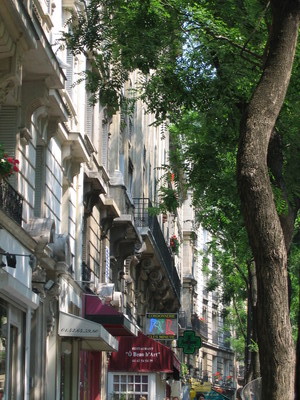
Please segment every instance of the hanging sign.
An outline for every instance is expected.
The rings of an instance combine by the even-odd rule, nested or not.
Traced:
[[[177,343],[177,347],[182,348],[184,354],[194,354],[196,350],[198,350],[202,345],[202,341],[200,337],[196,336],[195,331],[191,330],[185,330],[183,336],[178,337]]]
[[[146,335],[151,338],[161,340],[172,340],[177,339],[178,335],[178,317],[177,313],[146,313]]]

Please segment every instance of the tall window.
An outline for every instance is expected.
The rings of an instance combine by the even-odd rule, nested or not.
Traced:
[[[42,215],[42,209],[43,209],[42,205],[44,201],[45,187],[44,188],[45,176],[45,150],[44,146],[37,145],[36,150],[36,154],[35,177],[35,190],[34,195],[35,193],[34,213],[35,217],[41,217]]]
[[[131,195],[133,195],[133,179],[134,169],[133,164],[131,160],[132,159],[129,159],[128,166],[128,188]]]
[[[24,382],[24,371],[25,349],[24,329],[25,323],[24,313],[12,306],[9,306],[4,300],[0,299],[0,399],[5,399],[14,400],[24,398],[24,388],[21,382]]]

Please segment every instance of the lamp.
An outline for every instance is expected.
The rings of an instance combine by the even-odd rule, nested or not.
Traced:
[[[6,258],[6,265],[5,263],[2,258],[0,266],[1,268],[5,267],[16,268],[16,256],[15,254],[11,254],[6,252],[1,252],[0,255],[4,255]]]
[[[16,268],[16,256],[13,254],[11,254],[7,253],[6,256],[7,266],[12,268]]]
[[[17,256],[22,257],[29,257],[29,265],[33,268],[36,264],[36,257],[31,254],[21,254],[5,252],[3,249],[0,249],[0,255],[2,255],[6,256],[6,265],[3,261],[0,263],[0,267],[5,267],[7,266],[11,268],[16,268],[17,261],[16,258]]]

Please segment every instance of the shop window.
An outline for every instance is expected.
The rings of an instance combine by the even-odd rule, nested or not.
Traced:
[[[7,310],[4,304],[0,303],[0,399],[4,398],[5,391],[5,387],[7,383],[6,367],[7,361],[7,326],[8,328],[7,319]]]
[[[62,346],[61,351],[62,349],[61,358],[61,378],[60,395],[60,399],[63,400],[71,400],[72,396],[72,344],[70,341],[64,340],[62,342]]]
[[[147,375],[121,375],[113,374],[113,391],[112,400],[139,400],[141,396],[144,396],[147,400],[150,399],[149,388],[149,381]]]
[[[11,354],[10,361],[10,376],[11,378],[9,384],[9,398],[12,399],[17,399],[18,378],[18,331],[17,327],[11,325],[10,330],[10,356]]]
[[[0,400],[5,399],[14,400],[24,398],[24,387],[19,383],[24,381],[24,371],[25,349],[23,330],[25,325],[24,318],[24,313],[7,304],[4,300],[0,300]],[[7,318],[9,314],[11,318]],[[8,313],[8,308],[11,311]],[[13,319],[14,324],[11,323]]]

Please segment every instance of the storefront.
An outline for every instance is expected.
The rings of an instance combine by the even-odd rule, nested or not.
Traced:
[[[105,384],[101,381],[102,371],[102,352],[113,352],[118,350],[118,341],[111,335],[99,324],[71,314],[60,311],[58,333],[61,338],[61,358],[60,362],[61,368],[60,399],[65,400],[70,400],[78,397],[76,394],[78,389],[80,400],[100,400],[101,396],[101,390]]]
[[[39,297],[26,286],[7,272],[1,269],[0,274],[0,399],[11,399],[20,400],[28,397],[30,376],[30,343],[31,321],[31,314],[39,305]]]
[[[142,396],[149,400],[161,400],[170,394],[168,383],[169,379],[179,379],[180,364],[177,358],[171,349],[139,332],[138,337],[119,337],[119,348],[118,352],[112,354],[109,361],[108,392],[112,399],[139,400]]]

